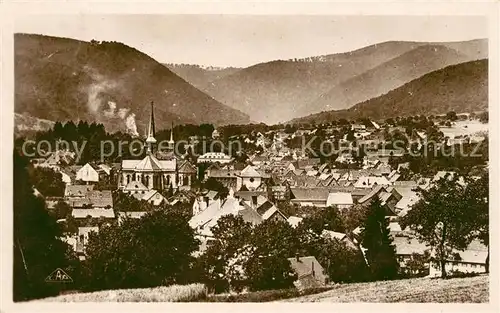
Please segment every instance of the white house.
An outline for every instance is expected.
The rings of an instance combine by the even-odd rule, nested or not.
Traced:
[[[118,224],[121,225],[123,224],[124,220],[128,218],[133,219],[139,219],[141,218],[149,212],[143,211],[131,211],[129,212],[117,212],[118,220]]]
[[[488,248],[477,240],[473,240],[469,245],[465,251],[459,251],[457,250],[453,251],[459,258],[450,258],[445,265],[445,269],[448,274],[455,272],[470,273],[485,273],[487,264],[488,252]],[[430,262],[430,276],[435,277],[441,277],[441,269],[438,263],[434,262]]]
[[[352,194],[351,193],[343,192],[330,192],[328,196],[326,206],[336,206],[339,210],[348,209],[352,207],[354,203],[352,198]]]
[[[237,183],[237,190],[240,190],[243,185],[245,185],[248,190],[254,190],[260,186],[262,182],[262,176],[253,166],[249,165],[243,169],[238,176]]]
[[[198,157],[197,162],[200,163],[219,163],[224,164],[229,163],[233,160],[232,159],[231,157],[222,152],[208,152]]]
[[[97,171],[88,163],[81,168],[81,169],[77,171],[76,175],[76,179],[77,181],[81,180],[81,181],[89,183],[97,183],[99,180],[99,175]]]
[[[156,190],[148,190],[141,199],[142,200],[146,201],[154,205],[154,206],[158,206],[165,200],[166,200],[164,196],[159,192]]]

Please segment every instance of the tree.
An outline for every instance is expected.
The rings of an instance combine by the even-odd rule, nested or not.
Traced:
[[[319,263],[324,266],[330,282],[343,283],[358,282],[367,280],[369,277],[368,269],[362,254],[360,250],[349,247],[343,242],[336,239],[325,239],[321,244],[316,247],[320,249],[312,253],[311,254],[316,256]]]
[[[182,284],[187,282],[193,266],[194,259],[191,254],[197,249],[199,243],[194,236],[194,231],[189,225],[186,217],[174,211],[166,210],[157,210],[148,213],[140,219],[126,219],[121,226],[115,225],[102,227],[97,234],[91,234],[86,249],[85,265],[88,283],[87,289],[92,290],[127,288],[144,288],[177,283]]]
[[[466,187],[464,201],[469,204],[471,210],[476,213],[473,219],[474,223],[473,225],[474,231],[472,236],[480,240],[482,244],[488,246],[488,256],[486,262],[486,269],[489,273],[489,174],[486,170],[477,180],[472,180]]]
[[[64,194],[65,184],[62,180],[62,173],[56,172],[50,168],[36,167],[31,167],[30,169],[32,180],[34,186],[42,195],[50,197],[62,197]]]
[[[221,199],[225,199],[229,193],[229,189],[225,186],[219,181],[212,177],[211,177],[207,179],[207,180],[204,184],[204,188],[218,192],[218,197]]]
[[[440,266],[442,277],[446,277],[445,263],[450,257],[454,249],[460,250],[464,250],[472,240],[474,231],[478,229],[478,220],[482,214],[473,209],[474,206],[482,206],[475,201],[475,196],[467,192],[466,183],[459,183],[457,175],[444,177],[438,181],[429,190],[420,190],[420,199],[401,221],[402,227],[410,226],[417,234],[420,240],[427,242],[435,251],[435,259]],[[484,213],[484,209],[480,211]]]
[[[65,202],[61,200],[62,201],[58,201],[54,208],[55,212],[55,215],[57,219],[64,219],[68,217],[71,213],[72,210],[70,206]]]
[[[411,258],[407,260],[405,265],[409,275],[421,275],[425,273],[429,274],[428,273],[428,264],[430,260],[430,254],[428,250],[427,250],[422,254],[416,253],[412,253]]]
[[[303,220],[299,225],[300,228],[314,231],[315,233],[320,234],[325,230],[329,230],[339,232],[345,232],[345,227],[342,219],[338,210],[336,206],[331,206],[324,209],[316,211],[314,214],[303,219]]]
[[[363,230],[361,236],[361,244],[367,250],[365,253],[369,266],[372,278],[376,280],[388,280],[396,278],[398,271],[398,261],[397,263],[395,248],[392,244],[392,240],[390,236],[388,225],[388,221],[385,217],[385,209],[382,205],[380,200],[377,196],[370,205],[368,215],[364,223]]]
[[[300,250],[300,240],[295,229],[291,227],[288,223],[271,221],[268,220],[258,225],[254,228],[250,243],[253,248],[251,256],[244,265],[244,269],[249,288],[253,290],[279,289],[292,287],[296,277],[293,273],[291,266],[287,258],[295,256]]]
[[[488,123],[489,119],[489,116],[487,111],[482,113],[479,116],[479,118],[480,122],[484,123]]]
[[[72,253],[70,247],[59,239],[63,235],[54,217],[50,216],[45,208],[44,199],[34,195],[31,181],[28,172],[29,161],[15,150],[14,155],[14,171],[13,175],[14,185],[14,224],[13,261],[14,265],[13,290],[14,301],[22,301],[30,299],[44,297],[57,294],[61,286],[47,284],[44,279],[57,268],[63,269],[71,276],[73,272],[72,268],[76,267],[76,259]]]
[[[254,255],[245,265],[245,272],[248,278],[249,289],[253,291],[260,290],[285,289],[293,286],[293,282],[297,279],[297,275],[294,272],[288,259],[278,255],[274,255]]]
[[[456,112],[452,111],[451,111],[446,114],[446,119],[450,121],[456,121],[458,118]]]
[[[245,285],[245,275],[243,271],[243,267],[252,253],[252,249],[248,245],[251,241],[252,229],[252,225],[244,221],[241,216],[227,215],[220,218],[215,226],[211,230],[215,239],[215,244],[209,247],[205,263],[206,267],[205,272],[210,273],[207,285],[214,287],[213,289],[218,289],[216,285],[221,284],[228,289],[237,291],[241,291]],[[214,278],[214,273],[218,274]]]

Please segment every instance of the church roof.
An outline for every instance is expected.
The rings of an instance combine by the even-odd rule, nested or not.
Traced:
[[[179,170],[178,171],[182,173],[196,173],[197,171],[196,169],[190,162],[186,161],[179,166]]]
[[[134,169],[140,171],[161,171],[162,167],[162,165],[159,160],[157,160],[154,156],[150,155],[148,155],[142,160],[136,164]]]

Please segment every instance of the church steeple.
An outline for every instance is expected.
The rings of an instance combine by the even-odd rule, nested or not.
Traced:
[[[155,129],[154,112],[154,104],[152,100],[151,102],[151,113],[150,117],[148,133],[148,137],[155,137]]]
[[[154,114],[154,105],[152,101],[151,103],[151,112],[148,130],[146,141],[147,147],[147,153],[150,154],[153,152],[153,145],[156,144],[155,133]]]
[[[174,128],[173,121],[171,127],[170,139],[168,143],[168,147],[170,151],[173,151],[175,146],[175,142],[173,138],[174,138],[173,136],[173,132]]]

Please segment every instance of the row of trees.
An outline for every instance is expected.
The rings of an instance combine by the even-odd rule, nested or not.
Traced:
[[[39,298],[57,294],[60,289],[60,285],[46,283],[45,278],[55,270],[61,268],[70,272],[78,265],[78,261],[73,254],[69,246],[59,239],[62,235],[62,228],[56,223],[56,219],[47,212],[43,198],[35,196],[31,177],[28,172],[29,160],[15,150],[14,157],[13,188],[14,194],[13,198],[14,202],[13,210],[14,214],[14,236],[13,248],[14,286],[13,291],[14,301],[20,301],[35,298]]]

